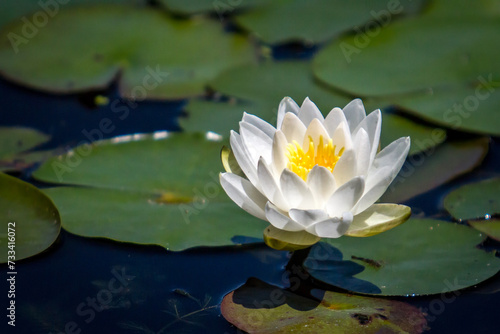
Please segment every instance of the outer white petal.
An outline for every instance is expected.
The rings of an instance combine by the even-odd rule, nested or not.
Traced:
[[[315,209],[316,207],[315,202],[313,196],[306,183],[296,174],[287,169],[282,172],[280,179],[280,187],[283,195],[287,201],[291,208],[305,209]]]
[[[290,112],[296,115],[298,114],[300,108],[299,107],[293,99],[289,97],[286,97],[281,100],[278,110],[277,121],[277,129],[280,129],[282,125],[284,117],[287,112]]]
[[[253,165],[257,166],[258,161],[261,156],[269,163],[271,162],[272,150],[272,138],[268,137],[265,133],[252,124],[244,122],[240,122],[240,134],[243,143],[248,151]]]
[[[319,143],[319,139],[321,135],[322,136],[325,144],[329,142],[327,141],[331,138],[330,137],[328,133],[324,127],[321,121],[316,118],[311,121],[311,122],[308,127],[304,136],[304,139],[302,143],[302,147],[307,151],[307,147],[309,146],[309,137],[311,137],[315,146]]]
[[[220,173],[220,179],[221,185],[227,194],[236,204],[249,213],[260,219],[267,220],[264,210],[267,200],[249,181],[241,177],[231,173]]]
[[[353,137],[356,137],[358,133],[361,129],[364,129],[368,135],[370,142],[370,163],[372,162],[377,152],[380,138],[382,119],[381,113],[379,109],[377,109],[369,114],[366,118],[362,120],[358,126],[353,132]]]
[[[239,134],[234,131],[231,131],[230,136],[230,142],[231,148],[240,168],[253,185],[258,188],[258,181],[256,169],[256,164],[254,165],[249,156],[249,154],[244,145]]]
[[[349,130],[348,125],[343,122],[339,124],[339,126],[335,130],[332,137],[333,144],[336,145],[337,151],[339,151],[342,147],[345,151],[350,150],[353,146],[351,134]]]
[[[336,164],[333,171],[333,175],[335,179],[337,186],[339,186],[347,182],[353,178],[357,175],[357,167],[356,156],[355,151],[351,149],[344,152]]]
[[[410,137],[401,137],[390,144],[377,154],[373,162],[372,167],[376,169],[386,166],[390,166],[399,165],[396,172],[400,170],[403,163],[407,155],[410,148]]]
[[[285,136],[281,130],[276,130],[273,140],[272,153],[272,165],[274,169],[274,175],[280,175],[284,168],[286,168],[288,162],[288,158],[286,156],[286,151],[288,142]]]
[[[286,213],[282,211],[274,205],[272,203],[268,202],[265,207],[265,214],[268,221],[275,227],[283,230],[290,231],[299,231],[304,230],[304,227],[296,222],[286,215]]]
[[[274,176],[266,165],[262,158],[259,161],[257,170],[261,192],[275,205],[282,210],[287,211],[291,208],[283,196]]]
[[[359,123],[366,117],[366,113],[362,101],[359,99],[355,99],[347,104],[343,109],[351,134],[355,130]]]
[[[324,117],[323,116],[315,104],[307,97],[302,104],[299,111],[298,116],[305,126],[308,127],[312,120],[316,118],[322,122],[324,121]]]
[[[303,140],[306,131],[306,127],[295,114],[291,113],[286,113],[284,117],[281,129],[289,143],[295,140],[300,144]]]
[[[353,215],[349,212],[345,212],[341,217],[330,218],[324,221],[317,223],[306,228],[306,231],[310,233],[319,237],[326,238],[337,238],[345,234],[349,227],[353,219]]]
[[[356,171],[357,175],[361,175],[366,176],[368,172],[371,163],[370,156],[371,147],[369,138],[367,133],[362,127],[356,135],[353,145],[356,153],[356,163],[357,169]]]
[[[410,141],[409,137],[404,137],[395,141],[389,145],[377,155],[369,172],[366,184],[365,192],[354,209],[353,208],[354,214],[360,213],[377,201],[383,194],[397,175],[405,160],[410,147]]]
[[[295,221],[301,225],[305,228],[309,226],[328,219],[330,218],[327,213],[323,210],[305,210],[291,209],[289,212],[289,216]]]
[[[245,112],[243,116],[242,121],[253,125],[256,127],[272,139],[274,136],[275,131],[276,133],[276,128],[267,122],[256,116]]]
[[[330,136],[332,138],[335,131],[341,123],[343,123],[347,126],[345,127],[348,128],[348,124],[342,109],[335,107],[330,112],[325,119],[324,124],[325,129],[326,129]]]
[[[307,183],[312,193],[319,208],[323,208],[327,201],[333,193],[336,187],[335,179],[333,175],[327,168],[317,165],[308,173]]]
[[[364,191],[365,182],[363,177],[356,177],[345,183],[336,190],[331,197],[327,201],[326,209],[330,217],[341,217],[343,213],[347,212],[351,212],[352,208],[355,206],[359,199],[362,195]]]

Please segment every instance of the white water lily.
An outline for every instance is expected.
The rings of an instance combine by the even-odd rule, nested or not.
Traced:
[[[266,244],[279,249],[297,249],[307,247],[323,238],[337,238],[343,235],[356,236],[368,236],[380,233],[406,221],[410,215],[410,210],[407,206],[392,204],[375,204],[391,183],[403,165],[410,147],[410,137],[400,138],[378,152],[381,127],[381,110],[372,111],[367,117],[361,100],[355,99],[343,108],[333,108],[325,118],[314,103],[306,97],[300,108],[290,97],[285,97],[280,103],[276,128],[256,116],[244,113],[240,126],[240,133],[232,131],[230,137],[231,151],[223,151],[222,157],[226,172],[220,175],[221,185],[234,202],[249,213],[272,224],[263,232]]]

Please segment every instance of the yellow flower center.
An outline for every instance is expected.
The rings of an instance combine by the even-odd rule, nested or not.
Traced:
[[[286,154],[289,160],[287,167],[288,168],[299,176],[304,180],[306,180],[309,173],[315,165],[318,165],[326,168],[332,173],[335,165],[344,152],[344,148],[340,149],[338,153],[335,153],[336,149],[336,145],[333,145],[332,139],[329,139],[325,145],[323,136],[320,136],[318,145],[315,147],[312,137],[309,136],[309,143],[307,152],[304,151],[300,144],[296,141],[288,144]]]

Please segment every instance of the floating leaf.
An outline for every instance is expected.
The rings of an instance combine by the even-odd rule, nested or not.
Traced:
[[[468,220],[480,218],[485,218],[485,216],[490,216],[500,214],[500,178],[496,178],[465,185],[453,191],[444,198],[444,206],[449,213],[457,220]]]
[[[420,6],[420,1],[403,0],[395,4],[388,4],[386,0],[364,1],[353,1],[347,2],[340,0],[314,0],[305,2],[298,0],[271,1],[265,6],[260,6],[236,17],[236,22],[245,29],[252,32],[260,39],[266,43],[273,44],[289,42],[321,43],[335,36],[352,29],[359,29],[362,25],[373,26],[386,25],[398,15]]]
[[[299,104],[307,97],[314,101],[323,112],[327,113],[335,106],[345,106],[351,99],[322,86],[317,83],[311,73],[310,63],[301,61],[287,61],[285,62],[269,62],[259,65],[251,65],[241,66],[227,71],[218,76],[211,84],[214,89],[224,94],[254,103],[254,106],[246,106],[248,112],[275,123],[279,103],[285,96],[289,96]],[[240,110],[240,120],[242,114]]]
[[[489,237],[498,241],[500,241],[500,219],[492,219],[490,220],[469,221],[469,224],[475,229],[486,234]]]
[[[410,136],[411,140],[410,155],[419,153],[442,143],[446,138],[446,131],[439,128],[434,128],[417,123],[399,115],[394,114],[384,113],[382,117],[382,128],[380,140],[381,147],[385,147],[398,138],[403,137]]]
[[[488,151],[488,138],[480,138],[471,140],[447,142],[435,148],[409,157],[399,174],[395,179],[386,192],[381,198],[381,202],[394,202],[401,203],[413,197],[426,192],[448,182],[453,179],[471,170],[480,164]]]
[[[453,87],[467,85],[477,81],[478,77],[492,75],[496,82],[500,75],[500,65],[496,56],[500,50],[498,44],[492,45],[491,41],[495,39],[500,28],[500,21],[494,18],[455,17],[439,18],[422,16],[416,18],[398,21],[384,29],[374,31],[370,34],[361,32],[336,40],[319,52],[314,60],[314,73],[320,80],[336,88],[361,96],[383,96],[421,91],[446,85]]]
[[[500,92],[498,89],[498,82],[495,83],[491,74],[484,76],[480,76],[476,85],[464,87],[455,87],[447,89],[435,89],[429,93],[394,99],[394,103],[404,110],[413,115],[448,128],[475,133],[483,134],[500,135],[500,127],[496,126],[500,123],[500,113],[498,113],[498,107],[500,104]]]
[[[161,3],[169,10],[177,14],[186,15],[190,15],[210,12],[214,12],[220,16],[224,14],[230,14],[245,8],[252,7],[266,2],[268,0],[192,0],[188,1],[182,0],[160,0]]]
[[[42,28],[47,23],[44,23],[42,27],[41,22],[44,22],[44,17],[51,18],[56,15],[62,10],[74,5],[87,5],[101,3],[112,3],[123,4],[125,3],[133,5],[145,4],[147,0],[91,0],[51,1],[21,0],[17,0],[15,1],[4,1],[0,2],[0,27],[7,23],[16,19],[22,20],[24,18],[33,24],[36,22],[35,28]]]
[[[50,154],[48,151],[29,152],[25,152],[48,141],[51,137],[34,129],[21,127],[0,127],[0,171],[11,171],[20,170],[30,166],[34,163],[42,160]]]
[[[402,302],[383,299],[349,295],[327,291],[313,290],[314,297],[305,297],[263,282],[257,279],[251,278],[242,286],[225,296],[221,305],[221,312],[225,319],[240,329],[251,334],[308,333],[401,333],[422,333],[426,326],[426,321],[424,316],[417,308]]]
[[[326,283],[358,292],[373,293],[366,290],[366,285],[360,285],[363,291],[357,291],[357,287],[352,284],[352,277],[375,284],[380,290],[380,295],[420,295],[444,293],[472,286],[493,276],[500,270],[500,259],[493,253],[488,253],[475,247],[485,240],[485,236],[475,230],[463,225],[430,219],[411,219],[403,225],[378,235],[367,238],[349,238],[327,239],[330,245],[321,243],[314,246],[304,264],[307,271],[315,278]],[[330,257],[325,254],[338,252],[342,253],[344,261],[351,261],[364,267],[364,270],[352,276],[352,272],[348,272],[343,279],[338,277],[339,256]],[[321,246],[319,250],[314,249]]]
[[[2,223],[2,231],[0,234],[0,244],[2,251],[0,255],[0,263],[13,262],[33,256],[42,252],[51,246],[58,237],[60,230],[60,219],[58,211],[51,200],[39,190],[30,184],[0,172],[0,208]],[[8,259],[9,255],[14,257]]]
[[[6,78],[27,86],[55,93],[70,93],[106,87],[119,75],[119,87],[123,96],[140,100],[147,98],[182,98],[203,93],[206,84],[220,72],[234,66],[253,62],[253,50],[247,39],[239,35],[224,33],[222,26],[217,22],[202,18],[186,21],[175,20],[156,10],[121,6],[103,5],[68,9],[53,17],[48,25],[37,32],[36,38],[28,39],[23,36],[23,22],[17,22],[0,31],[0,36],[10,39],[0,45],[0,71]]]
[[[262,238],[262,232],[267,224],[253,217],[236,206],[225,194],[219,184],[219,173],[222,169],[219,155],[222,143],[206,140],[200,135],[176,134],[163,139],[155,139],[163,136],[154,135],[150,136],[144,135],[136,141],[125,141],[122,137],[95,143],[91,146],[81,146],[66,155],[50,159],[35,172],[34,176],[43,181],[72,185],[81,185],[87,187],[59,187],[44,190],[54,201],[61,212],[63,227],[70,232],[83,236],[108,238],[122,241],[145,244],[157,244],[171,250],[182,250],[190,247],[232,245],[231,239],[235,234]]]

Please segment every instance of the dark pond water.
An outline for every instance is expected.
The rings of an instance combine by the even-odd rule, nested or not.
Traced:
[[[2,320],[3,333],[237,333],[236,329],[223,319],[217,306],[225,294],[241,285],[250,277],[256,277],[268,283],[286,287],[288,282],[282,277],[290,257],[288,253],[273,250],[262,244],[221,248],[202,248],[176,253],[168,252],[159,247],[136,246],[104,240],[81,238],[63,231],[57,243],[46,252],[17,264],[16,299],[18,308],[15,331]],[[123,112],[115,108],[126,104],[118,97],[115,86],[102,93],[110,98],[110,105],[97,107],[92,105],[93,96],[53,96],[22,88],[0,81],[0,125],[19,125],[33,127],[51,135],[53,139],[43,147],[72,146],[88,140],[83,131],[95,128],[103,117],[111,118],[115,128],[105,136],[111,137],[123,134],[161,130],[180,130],[176,122],[185,102],[144,102],[129,110],[130,114],[122,121]],[[426,310],[430,328],[428,333],[496,333],[500,292],[500,274],[478,286],[461,291],[443,301],[440,296],[396,298]],[[475,179],[500,171],[500,140],[494,140],[485,163],[474,172],[453,182],[411,200],[407,204],[413,207],[415,212],[425,212],[427,216],[440,216],[444,212],[441,206],[443,196],[451,189]],[[500,249],[498,242],[487,241],[483,246],[488,249]],[[102,309],[94,303],[98,300],[106,301],[107,307]],[[18,176],[32,182],[29,171]],[[2,279],[0,291],[7,291],[6,280]],[[2,266],[0,272],[6,277],[6,267]],[[312,282],[304,281],[304,287],[310,287]]]

